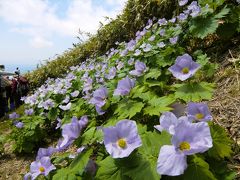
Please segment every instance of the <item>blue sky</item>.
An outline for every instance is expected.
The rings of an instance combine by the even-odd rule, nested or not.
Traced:
[[[85,32],[95,33],[99,26],[99,21],[104,22],[104,17],[106,16],[114,18],[118,14],[120,13],[124,6],[126,0],[0,0],[0,63],[5,65],[7,71],[13,71],[17,66],[24,72],[34,69],[36,65],[45,60],[52,59],[66,50],[72,47],[72,43],[78,42],[77,38],[79,29]]]

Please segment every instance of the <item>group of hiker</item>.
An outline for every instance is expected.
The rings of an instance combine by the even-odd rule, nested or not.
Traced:
[[[18,107],[22,104],[21,97],[26,96],[29,90],[29,85],[27,79],[20,75],[20,72],[18,67],[14,73],[4,71],[4,66],[2,65],[0,65],[0,118],[4,116],[7,112],[11,111]]]

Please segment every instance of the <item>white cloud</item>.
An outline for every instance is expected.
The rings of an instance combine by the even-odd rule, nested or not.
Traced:
[[[27,35],[31,38],[30,45],[35,45],[32,47],[40,48],[49,47],[53,45],[51,42],[52,37],[56,35],[73,37],[78,35],[79,29],[86,32],[95,33],[99,25],[99,21],[103,21],[105,16],[114,17],[119,14],[124,5],[125,0],[105,0],[105,5],[112,5],[110,6],[115,7],[110,10],[107,10],[101,6],[94,6],[93,0],[72,0],[68,8],[67,8],[65,17],[60,18],[57,13],[58,7],[50,3],[50,0],[0,0],[0,17],[12,26],[11,31]]]
[[[30,45],[35,48],[48,48],[53,46],[53,42],[47,40],[41,37],[34,37],[34,38],[30,40]]]

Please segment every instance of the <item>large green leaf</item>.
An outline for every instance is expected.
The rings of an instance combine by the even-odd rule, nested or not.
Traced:
[[[144,76],[145,79],[149,79],[149,78],[153,79],[157,79],[161,74],[161,73],[160,69],[152,68],[154,69],[150,69],[148,73]]]
[[[148,101],[148,106],[144,108],[144,114],[146,114],[151,115],[149,116],[155,115],[159,116],[160,114],[160,113],[168,111],[170,111],[172,108],[168,106],[173,103],[175,100],[174,96],[169,96],[157,97],[157,96],[153,98]]]
[[[118,105],[118,106],[115,112],[114,113],[114,114],[118,114],[119,118],[117,119],[131,118],[139,112],[141,112],[142,108],[144,107],[144,103],[135,101],[130,101],[130,100],[128,101],[123,101],[119,104]]]
[[[226,157],[230,157],[232,153],[232,151],[231,147],[232,141],[229,137],[224,128],[220,126],[215,124],[211,124],[210,128],[213,141],[213,146],[208,152],[209,156],[213,157],[217,159],[222,159]]]
[[[229,8],[224,7],[219,13],[214,16],[204,17],[198,17],[194,19],[190,22],[191,24],[190,29],[191,33],[195,36],[204,39],[207,35],[215,33],[219,25],[218,20],[222,18],[228,14],[230,10]]]
[[[81,175],[82,176],[86,166],[93,151],[94,150],[90,149],[85,152],[84,152],[77,156],[77,158],[71,163],[69,167],[64,168],[57,170],[56,174],[53,176],[53,180],[72,180],[70,179],[74,180],[81,179]]]
[[[95,179],[98,180],[126,180],[131,179],[127,177],[123,175],[123,174],[120,167],[117,167],[114,161],[114,159],[109,156],[99,163],[99,168],[96,175]]]
[[[214,89],[213,91],[213,89],[214,85],[210,83],[202,82],[201,83],[197,83],[179,84],[174,85],[174,87],[176,87],[175,97],[183,100],[186,102],[191,102],[189,101],[198,102],[204,100],[210,100],[212,97]]]
[[[207,161],[209,164],[211,170],[215,176],[218,180],[232,180],[236,178],[236,172],[233,172],[235,171],[229,169],[228,164],[229,163],[221,160],[222,161],[215,160],[217,159],[208,158]]]
[[[90,128],[84,132],[84,133],[81,137],[81,141],[82,139],[81,143],[82,145],[86,145],[94,143],[96,141],[100,141],[104,138],[103,137],[102,131],[96,130],[96,127],[92,127]]]
[[[146,133],[142,135],[141,140],[142,138],[142,143],[143,145],[139,148],[139,152],[147,158],[151,159],[155,159],[156,160],[159,154],[160,150],[160,148],[164,145],[170,145],[171,143],[171,135],[165,131],[161,132],[163,133],[159,133],[155,131],[153,132],[146,132]]]
[[[203,160],[202,158],[195,156],[194,156],[191,163],[189,164],[187,169],[184,173],[183,178],[185,180],[217,180],[209,169],[209,167],[208,163]]]

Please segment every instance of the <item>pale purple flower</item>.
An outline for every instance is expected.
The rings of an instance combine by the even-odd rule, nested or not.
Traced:
[[[59,129],[61,127],[62,123],[60,122],[62,121],[58,116],[57,121],[58,121],[57,125],[55,129]]]
[[[69,103],[70,99],[70,96],[68,94],[62,102],[65,104]]]
[[[175,44],[178,42],[178,38],[180,37],[176,36],[175,37],[169,38],[170,43],[174,45]]]
[[[188,15],[184,13],[180,13],[180,16],[179,14],[178,18],[180,21],[185,21],[188,17]]]
[[[117,123],[116,126],[113,126],[106,128],[103,129],[104,135],[104,144],[107,151],[113,158],[121,158],[128,157],[134,150],[142,145],[142,143],[139,135],[137,130],[137,126],[135,121],[127,120],[122,120]]]
[[[96,90],[93,92],[93,96],[89,102],[90,103],[95,105],[99,107],[101,107],[105,105],[107,96],[108,93],[107,88],[103,87],[100,87],[100,88]]]
[[[92,89],[92,85],[93,81],[91,78],[87,77],[85,80],[84,84],[83,85],[83,92],[84,92],[88,91]]]
[[[113,67],[109,70],[109,74],[105,77],[110,80],[111,79],[113,79],[116,75],[116,71],[118,70],[114,67]]]
[[[161,19],[160,20],[159,18],[158,23],[160,26],[165,25],[167,24],[167,20],[164,18]]]
[[[175,64],[168,69],[173,75],[173,76],[182,81],[183,81],[193,76],[200,67],[200,65],[193,61],[191,56],[187,54],[182,55],[184,56],[178,56],[176,60]]]
[[[73,71],[77,70],[78,67],[76,66],[72,66],[71,65],[70,70]]]
[[[134,55],[135,56],[139,56],[141,54],[141,50],[137,49],[136,48]]]
[[[183,12],[188,15],[189,15],[191,11],[188,9],[186,10],[183,11]]]
[[[77,155],[81,154],[86,147],[85,146],[81,146],[83,147],[78,148],[76,152],[77,153],[71,154],[70,153],[69,158],[74,159]]]
[[[84,92],[84,96],[81,98],[88,100],[90,100],[91,96],[91,93],[89,91],[85,91],[87,92]]]
[[[189,14],[193,17],[196,17],[201,11],[200,5],[199,7],[197,1],[193,1],[188,7],[188,11],[189,9],[191,13]]]
[[[193,154],[206,152],[208,149],[212,147],[212,139],[210,131],[208,124],[204,122],[196,123],[190,123],[189,121],[183,120],[177,124],[174,129],[175,132],[171,140],[173,145],[164,145],[160,150],[157,163],[157,172],[162,175],[175,176],[181,175],[187,167],[187,155],[193,155]]]
[[[133,65],[134,63],[134,58],[130,58],[128,61],[129,66],[130,65]]]
[[[63,139],[59,139],[58,144],[56,145],[56,149],[59,153],[59,151],[63,151],[67,149],[73,142],[75,140],[69,140],[62,138]]]
[[[72,120],[72,122],[64,125],[62,127],[62,132],[63,140],[58,142],[57,149],[60,150],[66,148],[73,143],[74,140],[79,137],[81,130],[87,125],[88,121],[88,120],[87,116],[83,116],[79,121],[77,118],[78,117],[73,117]]]
[[[144,52],[148,52],[151,51],[152,47],[152,45],[148,44],[146,44],[146,45],[143,49]]]
[[[128,42],[126,47],[129,51],[133,51],[135,47],[136,43],[136,41],[134,40],[132,40]]]
[[[15,125],[18,129],[22,129],[24,127],[24,123],[22,122],[16,122]]]
[[[153,41],[155,40],[155,35],[152,35],[148,40],[152,42]]]
[[[190,102],[189,104],[188,102],[187,111],[187,116],[192,120],[201,121],[201,122],[203,121],[204,122],[212,120],[212,116],[211,115],[208,107],[207,104],[203,103],[196,103]]]
[[[25,112],[26,115],[29,116],[33,114],[34,110],[32,108],[30,109],[26,109]]]
[[[121,61],[119,61],[117,67],[118,70],[120,70],[124,67],[124,63]]]
[[[30,168],[30,172],[32,175],[32,180],[36,179],[39,175],[43,175],[46,176],[53,170],[57,168],[51,163],[51,161],[49,157],[43,157],[39,160],[41,161],[35,161],[31,163]]]
[[[116,88],[113,95],[128,95],[133,87],[135,86],[135,80],[131,79],[128,77],[127,77],[123,79],[118,82],[117,89]]]
[[[99,115],[101,115],[105,113],[106,112],[101,109],[106,103],[107,96],[108,92],[107,93],[107,88],[103,87],[100,88],[94,91],[93,96],[90,100],[89,103],[94,104],[97,112],[98,112]]]
[[[176,22],[176,17],[173,17],[173,18],[169,20],[169,22],[174,23]]]
[[[185,113],[186,106],[183,104],[177,102],[173,104],[172,103],[171,108],[173,108],[173,110],[171,110],[172,114],[173,112],[176,117],[180,117],[183,116],[184,112]]]
[[[102,110],[101,107],[95,106],[96,112],[97,110],[98,115],[101,115],[105,114],[106,111]]]
[[[19,114],[15,113],[17,112],[12,112],[14,113],[9,114],[9,118],[12,119],[16,119],[20,117]]]
[[[96,82],[100,83],[104,83],[104,78],[100,77],[102,78],[98,78],[97,77]]]
[[[89,173],[92,178],[93,179],[94,179],[93,176],[94,178],[97,170],[97,164],[91,159],[89,159],[87,166],[85,168],[85,172]]]
[[[27,98],[25,95],[23,98],[22,96],[20,100],[22,101],[25,101]]]
[[[146,27],[144,28],[148,29],[152,27],[151,26],[153,25],[153,20],[151,19],[149,19]]]
[[[72,98],[73,97],[78,97],[78,96],[80,92],[77,90],[71,93]]]
[[[188,2],[188,0],[179,0],[179,6],[183,6],[187,4]]]
[[[40,160],[42,157],[49,157],[50,156],[57,151],[56,148],[50,147],[46,148],[39,148],[37,155],[36,160]]]
[[[165,29],[161,29],[159,33],[162,37],[163,36],[165,35]]]
[[[71,109],[71,102],[66,105],[59,105],[59,108],[65,111],[66,111]]]
[[[76,77],[72,72],[70,73],[66,76],[66,79],[70,81],[76,78]]]
[[[147,32],[148,31],[144,28],[141,32],[140,30],[140,36],[144,36]]]
[[[146,67],[145,63],[138,61],[136,61],[135,64],[135,70],[129,72],[129,74],[133,75],[134,76],[140,76],[146,71]]]
[[[24,175],[24,180],[27,180],[32,179],[32,174],[30,172]]]
[[[188,122],[188,118],[185,116],[180,117],[179,119],[171,112],[166,112],[162,114],[159,121],[160,121],[160,125],[155,125],[154,128],[156,128],[158,131],[163,132],[161,131],[165,130],[171,134],[174,134],[175,132],[174,130],[176,126],[179,122],[183,120],[187,120]]]
[[[126,49],[122,51],[121,50],[120,55],[121,57],[126,56],[128,53],[128,49]]]
[[[38,105],[40,106],[37,107],[42,107],[46,110],[48,110],[50,108],[54,107],[55,104],[52,99],[49,99],[45,101]]]
[[[160,48],[161,48],[165,47],[165,43],[163,42],[161,42],[156,45]]]

